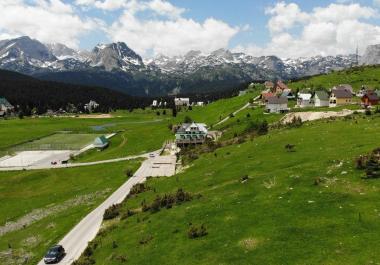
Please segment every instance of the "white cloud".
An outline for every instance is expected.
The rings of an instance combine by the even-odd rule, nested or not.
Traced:
[[[234,50],[239,51],[243,51],[255,55],[276,55],[284,58],[291,57],[308,57],[316,55],[333,55],[354,53],[358,44],[361,50],[365,49],[368,45],[380,43],[380,27],[368,22],[368,18],[375,18],[379,15],[376,10],[370,7],[362,6],[356,3],[348,4],[338,4],[334,3],[327,6],[314,8],[311,12],[302,11],[300,7],[294,3],[287,4],[281,1],[274,6],[267,9],[267,14],[271,16],[269,20],[268,25],[271,35],[271,39],[269,43],[262,47],[253,44],[237,46]]]
[[[190,50],[200,50],[204,52],[209,52],[223,47],[227,47],[230,39],[240,30],[233,28],[221,21],[211,18],[208,19],[201,24],[192,20],[181,18],[174,20],[141,20],[126,12],[119,20],[111,26],[108,32],[111,38],[115,41],[126,41],[131,48],[143,55],[147,55],[151,52],[155,55],[159,54],[172,55],[184,54]]]
[[[191,19],[184,18],[182,14],[185,10],[175,6],[166,1],[162,0],[141,1],[131,0],[126,5],[122,15],[111,25],[107,31],[110,38],[114,41],[124,41],[133,49],[144,56],[161,54],[170,55],[184,54],[190,50],[200,50],[204,52],[209,52],[221,48],[226,48],[231,38],[239,32],[240,28],[231,26],[224,22],[210,17],[203,22],[198,22]],[[142,11],[150,12],[148,18],[141,18],[138,13]]]
[[[83,19],[76,15],[71,5],[66,4],[59,0],[36,0],[32,3],[21,0],[0,0],[0,7],[1,12],[0,21],[0,37],[27,35],[43,42],[57,42],[64,43],[72,47],[77,47],[79,43],[79,36],[95,28],[98,23],[96,19]]]

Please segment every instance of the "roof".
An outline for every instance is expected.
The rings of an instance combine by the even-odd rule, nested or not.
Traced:
[[[351,85],[347,84],[341,84],[339,85],[334,87],[335,90],[347,90],[351,92],[352,94],[353,89]]]
[[[286,89],[282,92],[281,97],[286,97],[293,96],[293,94],[291,90],[290,89]]]
[[[335,95],[336,98],[352,98],[352,93],[350,91],[342,89],[335,89],[331,92]]]
[[[263,99],[267,99],[271,97],[274,97],[276,95],[273,93],[269,92],[267,93],[263,93],[261,94]]]
[[[107,145],[108,145],[109,142],[107,138],[103,135],[99,137],[97,137],[94,141],[94,146],[97,147],[103,147]]]
[[[286,104],[288,103],[288,99],[286,97],[282,97],[272,96],[274,97],[269,97],[268,100],[268,104]]]
[[[302,99],[303,100],[310,100],[312,96],[312,94],[310,93],[299,93],[298,97]]]
[[[276,84],[276,86],[282,89],[282,90],[287,89],[288,89],[287,85],[281,81],[278,81]]]
[[[315,93],[315,97],[321,100],[329,100],[329,96],[327,92],[325,91],[316,91]]]
[[[207,127],[207,125],[203,123],[198,123],[192,122],[194,123],[186,123],[182,124],[180,128],[176,131],[179,132],[183,132],[190,131],[190,128],[195,127],[197,127],[199,131],[207,133],[208,131],[206,127]]]
[[[362,97],[369,97],[367,98],[371,101],[378,101],[379,99],[378,95],[376,93],[372,92],[368,92]]]
[[[13,106],[9,103],[7,99],[3,97],[0,97],[0,105],[4,105],[5,107],[12,108]]]

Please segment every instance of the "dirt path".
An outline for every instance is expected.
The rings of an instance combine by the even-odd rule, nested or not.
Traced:
[[[280,122],[284,124],[289,123],[295,118],[301,118],[302,122],[309,121],[310,121],[322,119],[326,119],[336,117],[343,117],[348,116],[353,114],[355,112],[352,110],[344,109],[344,110],[336,112],[337,111],[312,112],[295,112],[286,114],[281,120]],[[356,110],[359,112],[363,112],[363,110]]]

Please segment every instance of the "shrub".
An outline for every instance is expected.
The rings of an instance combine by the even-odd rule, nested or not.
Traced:
[[[128,209],[127,211],[122,214],[121,219],[124,220],[131,216],[134,216],[132,215],[137,214],[133,211]]]
[[[132,197],[131,196],[139,194],[147,191],[151,188],[144,183],[137,183],[139,184],[135,184],[131,189],[129,195],[128,193],[128,197]]]
[[[193,225],[192,224],[188,231],[188,237],[191,239],[193,239],[206,236],[208,233],[206,228],[203,224],[199,227],[197,227]]]
[[[157,111],[156,114],[158,116],[160,116],[161,112],[160,114],[160,111]]]
[[[113,249],[118,248],[118,246],[116,242],[117,241],[113,241],[112,243],[112,247]]]
[[[366,109],[365,111],[365,115],[368,116],[372,115],[372,113],[370,109]]]
[[[268,124],[266,120],[264,120],[264,121],[260,123],[258,130],[258,134],[260,135],[264,135],[268,133],[268,128],[269,128]]]
[[[134,172],[133,171],[132,169],[126,169],[125,171],[125,175],[128,177],[132,177]]]
[[[231,118],[235,117],[236,116],[232,113],[230,113],[229,116]]]
[[[246,116],[248,118],[252,117],[251,116],[250,113],[247,113]]]
[[[167,114],[165,108],[162,113],[164,115],[166,115]]]
[[[78,260],[73,262],[72,264],[75,265],[92,265],[96,263],[94,259],[89,257],[83,257],[85,258],[81,258]]]
[[[115,204],[109,207],[109,208],[105,210],[103,217],[104,220],[108,220],[116,218],[120,213],[121,204]]]
[[[140,238],[139,244],[143,245],[148,244],[152,239],[153,241],[153,237],[154,236],[150,235],[146,237],[145,237],[141,239]]]

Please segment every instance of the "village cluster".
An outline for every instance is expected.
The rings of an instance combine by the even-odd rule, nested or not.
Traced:
[[[269,113],[284,113],[290,111],[289,101],[294,100],[296,103],[295,108],[320,107],[336,107],[360,103],[365,109],[379,104],[380,90],[373,90],[367,89],[364,85],[357,94],[353,90],[352,86],[348,84],[343,84],[335,86],[329,90],[321,90],[313,91],[310,89],[304,89],[296,93],[293,92],[286,84],[281,81],[274,82],[269,81],[265,82],[265,89],[260,95],[261,104],[265,106],[265,111]],[[355,100],[355,96],[359,100]]]

